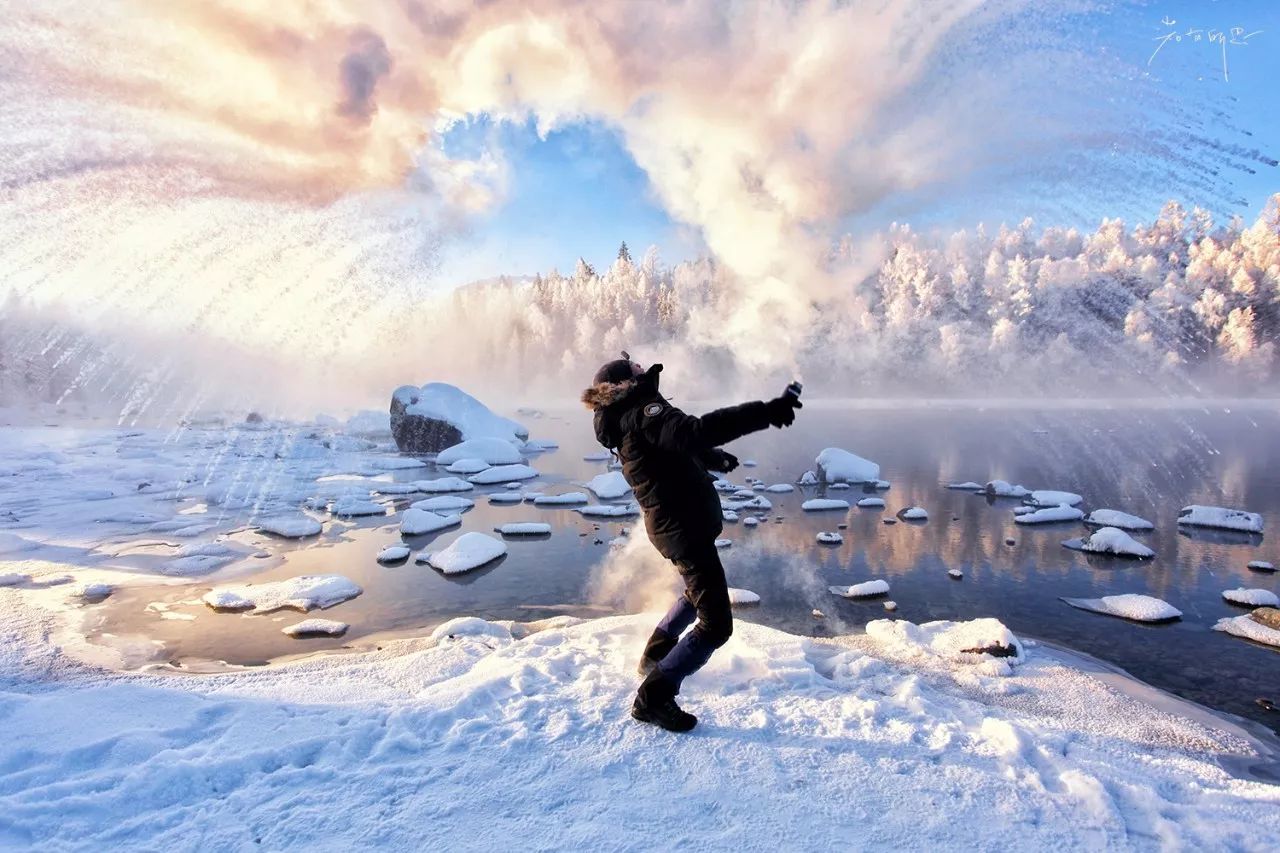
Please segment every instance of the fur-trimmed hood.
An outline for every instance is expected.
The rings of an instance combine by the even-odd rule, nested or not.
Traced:
[[[598,411],[624,399],[637,390],[638,384],[635,378],[621,382],[603,382],[594,384],[582,392],[581,400],[586,407],[594,411]]]
[[[580,397],[585,406],[595,412],[594,427],[597,439],[603,447],[616,451],[622,437],[621,420],[624,414],[632,409],[634,405],[661,398],[658,391],[658,379],[663,365],[655,363],[643,375],[617,382],[598,382],[585,390]]]

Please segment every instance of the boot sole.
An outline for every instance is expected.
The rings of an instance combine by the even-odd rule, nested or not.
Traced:
[[[677,727],[665,725],[647,711],[633,707],[631,711],[632,718],[638,721],[656,726],[670,732],[677,733],[685,733],[692,730],[697,724],[696,718],[687,728]]]

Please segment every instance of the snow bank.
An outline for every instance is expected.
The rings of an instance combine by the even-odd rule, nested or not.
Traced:
[[[1011,666],[1025,662],[1026,656],[1022,643],[1003,623],[993,618],[980,618],[963,622],[937,621],[917,625],[905,620],[874,620],[866,625],[866,634],[897,656],[911,657],[940,658],[947,661],[983,666],[982,674],[1004,676],[1011,674]]]
[[[631,491],[631,487],[620,472],[614,471],[595,476],[584,485],[602,500],[610,500],[623,497]]]
[[[758,594],[750,590],[734,588],[729,588],[729,598],[731,606],[743,606],[759,604],[761,599]]]
[[[1027,502],[1038,507],[1050,507],[1062,505],[1074,506],[1083,502],[1083,497],[1078,494],[1064,491],[1050,490],[1034,490],[1027,498]]]
[[[513,638],[510,630],[504,626],[475,617],[459,617],[443,623],[432,632],[431,639],[438,644],[445,644],[452,641],[480,640],[496,641],[500,644],[510,643]]]
[[[882,579],[877,579],[846,586],[828,586],[829,593],[846,598],[865,598],[888,594],[890,590],[888,582]]]
[[[819,498],[814,498],[802,502],[802,510],[811,511],[849,510],[849,502],[841,499]]]
[[[493,467],[469,477],[468,482],[478,485],[485,485],[502,484],[535,478],[539,476],[539,472],[530,466],[522,464],[513,464]]]
[[[272,516],[258,519],[256,523],[257,528],[261,531],[285,538],[305,538],[319,534],[323,528],[320,522],[308,516],[302,515],[293,516]]]
[[[363,589],[345,576],[337,575],[317,575],[313,576],[301,576],[277,582],[218,587],[203,596],[204,603],[216,610],[253,610],[259,613],[267,613],[282,609],[292,609],[306,612],[316,608],[325,609],[360,595]]]
[[[1062,598],[1062,600],[1074,607],[1095,612],[1142,622],[1158,622],[1175,620],[1182,616],[1182,612],[1161,599],[1141,594],[1130,593],[1107,596],[1097,599]]]
[[[453,465],[464,459],[478,459],[490,466],[521,463],[523,458],[518,447],[512,440],[503,438],[481,437],[462,441],[439,452],[436,456],[436,465],[441,466]]]
[[[541,522],[509,522],[494,528],[496,532],[504,536],[534,536],[549,535],[553,529],[549,523]]]
[[[349,630],[349,624],[342,622],[323,619],[308,619],[281,629],[282,634],[296,638],[302,638],[326,636],[341,636]]]
[[[1062,543],[1067,548],[1084,552],[1122,556],[1144,559],[1153,557],[1155,553],[1152,549],[1136,540],[1121,529],[1113,527],[1102,527],[1086,537],[1068,540]]]
[[[1178,524],[1183,525],[1207,527],[1253,533],[1263,533],[1263,519],[1259,514],[1241,510],[1212,506],[1192,505],[1183,508],[1179,513]]]
[[[1213,626],[1213,630],[1223,632],[1274,647],[1280,647],[1280,631],[1263,624],[1255,619],[1249,614],[1219,619]]]
[[[1083,519],[1084,513],[1077,508],[1064,505],[1059,505],[1037,509],[1030,512],[1015,515],[1015,523],[1022,524],[1033,524],[1076,521]]]
[[[451,514],[445,515],[423,509],[416,509],[411,507],[402,514],[400,528],[402,535],[410,536],[423,535],[442,530],[460,524],[462,519],[460,514]]]
[[[839,544],[843,543],[843,537],[839,532],[833,531],[821,531],[816,534],[816,541],[823,544]]]
[[[515,421],[495,414],[480,401],[453,385],[436,382],[417,387],[406,385],[396,389],[392,398],[402,404],[406,415],[424,417],[450,424],[456,428],[464,441],[484,437],[524,441],[529,435],[527,428]]]
[[[445,494],[413,502],[410,506],[411,509],[427,511],[435,513],[443,513],[460,511],[470,509],[475,505],[473,500],[459,496],[450,494]]]
[[[1237,588],[1223,591],[1222,595],[1225,600],[1235,604],[1254,607],[1264,606],[1271,607],[1280,607],[1280,598],[1275,593],[1268,590],[1255,588]]]
[[[1153,523],[1141,517],[1113,509],[1095,509],[1084,520],[1086,524],[1098,526],[1119,528],[1123,530],[1132,530],[1141,531],[1154,529]]]
[[[463,534],[444,550],[421,555],[416,559],[420,563],[426,563],[447,575],[463,573],[479,568],[506,554],[508,549],[503,542],[485,534],[477,532],[469,532]]]
[[[815,459],[819,480],[832,483],[842,482],[858,484],[877,481],[880,473],[880,465],[843,449],[830,447],[821,451]]]
[[[469,491],[474,488],[473,483],[452,476],[441,478],[415,481],[415,485],[419,491],[427,494]]]

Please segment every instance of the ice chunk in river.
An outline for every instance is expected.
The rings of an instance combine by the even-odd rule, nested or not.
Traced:
[[[821,451],[815,459],[819,479],[826,482],[866,483],[879,481],[880,465],[843,449],[830,447]]]
[[[1064,505],[1059,505],[1037,509],[1031,512],[1016,515],[1015,522],[1019,524],[1032,524],[1077,521],[1084,517],[1084,513],[1077,508]]]
[[[514,504],[521,503],[524,499],[524,493],[520,491],[508,491],[504,492],[491,493],[488,497],[489,504]]]
[[[595,476],[584,485],[601,499],[608,500],[620,498],[630,492],[631,488],[621,473],[617,471],[613,471]]]
[[[462,535],[446,548],[440,551],[421,555],[417,558],[417,562],[424,562],[446,574],[458,574],[479,568],[507,553],[507,547],[503,542],[491,536],[477,532],[469,532]]]
[[[459,514],[451,514],[445,515],[422,509],[411,508],[405,510],[401,518],[401,533],[408,536],[423,535],[460,524],[463,520]]]
[[[464,459],[478,459],[490,465],[518,464],[524,460],[515,442],[503,438],[483,437],[463,441],[439,452],[436,457],[436,466],[447,466],[452,465]]]
[[[411,504],[411,509],[422,510],[439,513],[471,509],[474,505],[474,501],[457,495],[446,494],[420,500]]]
[[[465,480],[453,476],[441,478],[415,481],[418,490],[424,493],[440,493],[469,491],[474,488],[473,484]]]
[[[1098,526],[1119,528],[1125,530],[1150,530],[1154,529],[1153,523],[1143,518],[1113,509],[1095,509],[1084,520],[1086,524]]]
[[[890,590],[888,582],[882,579],[877,579],[846,586],[828,586],[829,590],[832,594],[847,598],[864,598],[888,594]]]
[[[1068,540],[1062,543],[1067,548],[1084,552],[1122,556],[1144,559],[1153,557],[1155,552],[1147,546],[1137,541],[1124,531],[1114,527],[1102,527],[1085,537]]]
[[[530,466],[522,464],[513,464],[493,467],[469,477],[468,482],[479,485],[489,485],[529,479],[539,476],[539,472]]]
[[[261,531],[285,538],[305,538],[319,534],[323,530],[320,522],[308,516],[302,515],[292,516],[272,516],[258,519],[256,523],[257,528]]]
[[[802,503],[802,510],[809,511],[846,510],[850,507],[849,502],[841,499],[821,498],[808,499]]]
[[[1264,606],[1271,607],[1280,607],[1280,598],[1275,593],[1268,590],[1255,588],[1238,588],[1223,591],[1222,595],[1224,599],[1232,603],[1245,606],[1256,607]]]
[[[376,557],[377,562],[384,564],[395,563],[407,559],[410,553],[410,547],[402,545],[392,545],[384,548]]]
[[[295,638],[301,638],[327,636],[342,636],[349,628],[349,624],[337,621],[322,619],[308,619],[281,629],[282,633]]]
[[[342,575],[307,575],[276,582],[218,587],[203,596],[203,602],[215,610],[250,610],[265,613],[287,608],[305,612],[317,608],[324,609],[360,595],[364,591],[357,584]]]
[[[1107,596],[1097,599],[1062,598],[1063,601],[1076,608],[1143,622],[1159,622],[1179,619],[1182,615],[1181,611],[1161,599],[1141,594],[1131,593]]]
[[[1263,520],[1261,515],[1242,510],[1211,506],[1191,505],[1184,508],[1179,512],[1178,525],[1199,526],[1253,533],[1263,533]]]

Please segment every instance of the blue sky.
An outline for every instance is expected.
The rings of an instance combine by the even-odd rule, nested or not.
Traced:
[[[467,237],[451,242],[443,254],[438,280],[445,287],[492,275],[531,273],[557,267],[570,272],[579,254],[598,265],[610,263],[623,239],[638,257],[650,243],[658,245],[665,260],[674,262],[703,252],[697,231],[669,218],[655,198],[644,172],[633,162],[615,131],[597,123],[567,125],[540,138],[531,125],[495,124],[483,116],[455,127],[444,140],[446,151],[455,156],[477,156],[486,149],[499,152],[510,168],[505,201],[473,224]],[[1154,85],[1179,103],[1251,132],[1251,138],[1224,130],[1222,138],[1255,146],[1274,159],[1280,152],[1280,0],[1154,0],[1147,8],[1128,10],[1114,18],[1094,21],[1091,43],[1151,72]],[[1035,190],[1014,184],[996,191],[957,192],[955,204],[904,198],[873,214],[923,225],[966,227],[978,222],[1015,221],[1032,214],[1041,222],[1089,227],[1103,216],[1150,217],[1171,194],[1169,187],[1151,186],[1145,197],[1128,198],[1125,209],[1080,209],[1071,222],[1037,207]],[[1258,165],[1256,175],[1224,175],[1245,205],[1232,210],[1252,220],[1280,185],[1280,169]],[[1227,45],[1228,80],[1224,79],[1221,45],[1189,38],[1159,42],[1170,32],[1219,29],[1231,36],[1235,27],[1252,36],[1245,45]],[[850,228],[877,226],[864,220],[848,222]]]

